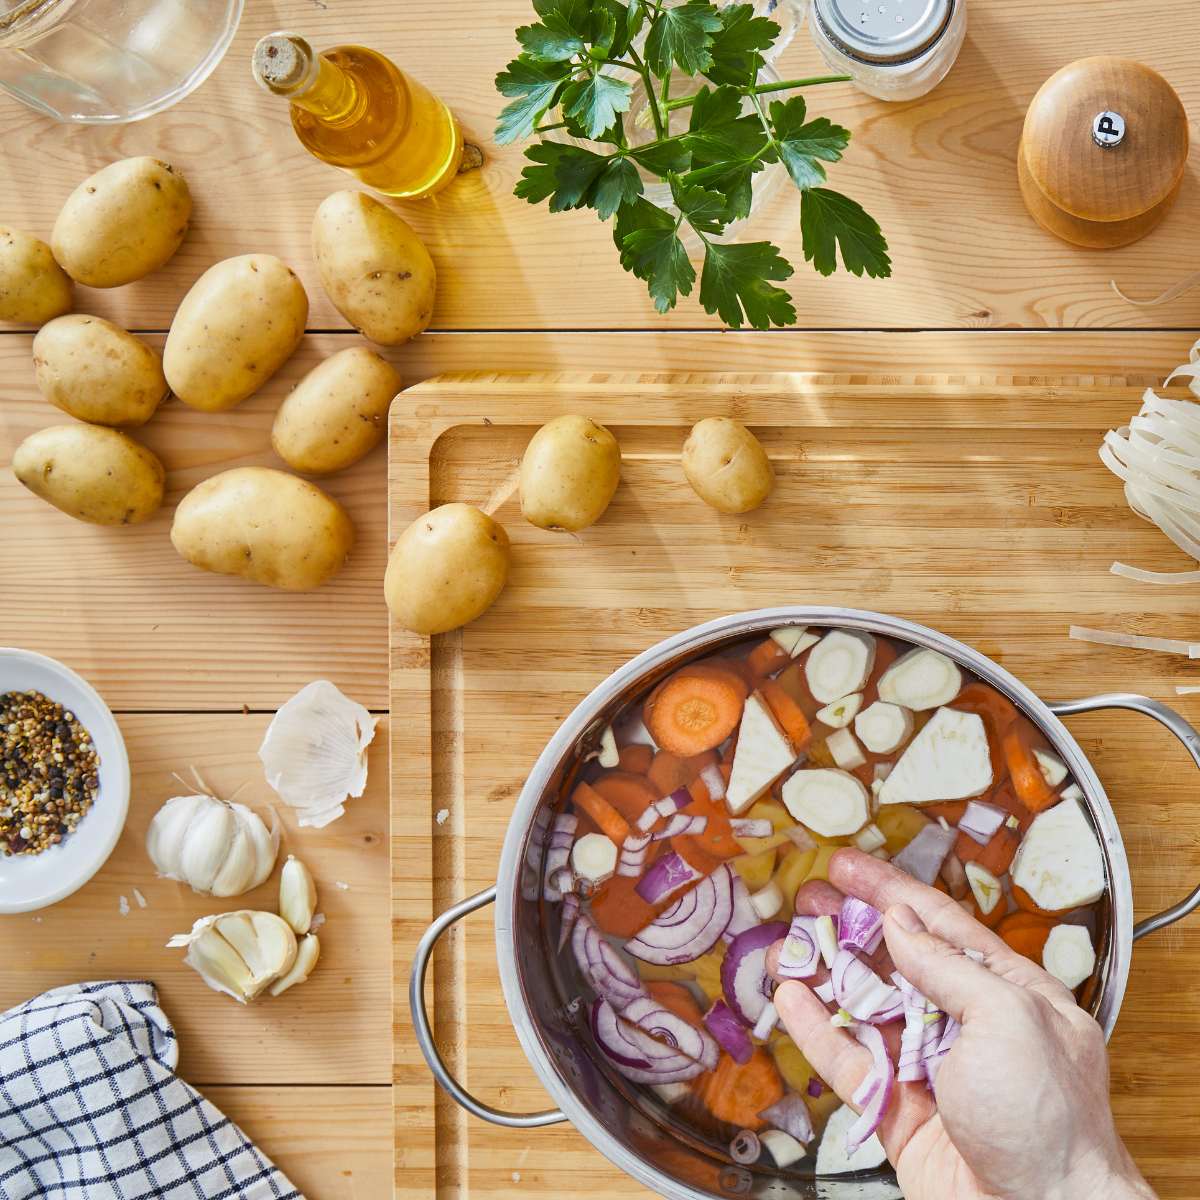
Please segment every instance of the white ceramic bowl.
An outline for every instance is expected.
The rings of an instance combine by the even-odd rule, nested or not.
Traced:
[[[57,903],[84,885],[105,863],[119,839],[126,820],[130,794],[130,770],[124,741],[115,718],[97,691],[75,672],[47,656],[20,649],[0,647],[0,694],[15,691],[39,691],[74,713],[91,736],[100,759],[98,793],[93,805],[70,836],[37,855],[0,855],[0,914],[26,912]]]

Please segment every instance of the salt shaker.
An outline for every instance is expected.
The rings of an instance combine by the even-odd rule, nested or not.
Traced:
[[[962,47],[966,30],[966,0],[812,0],[809,12],[810,34],[827,64],[836,71],[850,75],[859,90],[885,101],[903,101],[917,98],[932,90],[948,74]]]

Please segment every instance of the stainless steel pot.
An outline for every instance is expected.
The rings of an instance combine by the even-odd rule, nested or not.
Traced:
[[[637,1180],[672,1200],[709,1200],[748,1196],[800,1200],[890,1200],[901,1195],[888,1172],[837,1179],[808,1179],[740,1167],[673,1124],[669,1113],[617,1075],[596,1052],[574,998],[583,990],[572,964],[556,953],[558,910],[545,910],[555,928],[547,928],[540,901],[523,898],[521,873],[537,811],[560,805],[562,784],[582,757],[594,749],[602,730],[623,708],[684,662],[783,625],[829,626],[864,630],[943,652],[1007,696],[1037,724],[1077,779],[1104,851],[1109,885],[1109,921],[1101,931],[1098,975],[1086,1002],[1108,1037],[1117,1017],[1129,974],[1132,942],[1185,916],[1200,905],[1200,886],[1175,907],[1134,925],[1129,864],[1112,807],[1088,760],[1059,717],[1108,708],[1125,708],[1153,718],[1174,732],[1200,767],[1200,735],[1178,714],[1154,700],[1129,693],[1047,704],[997,664],[962,643],[912,622],[871,612],[825,607],[785,607],[742,613],[693,628],[657,644],[611,675],[575,708],[540,755],[516,803],[502,849],[497,885],[450,908],[433,923],[417,947],[410,984],[410,1003],[419,1044],[439,1084],[469,1112],[492,1123],[526,1129],[570,1120],[599,1151]],[[493,902],[500,974],[506,1003],[523,1049],[558,1109],[528,1114],[505,1114],[475,1099],[452,1076],[437,1051],[424,998],[424,978],[438,937],[461,918]]]

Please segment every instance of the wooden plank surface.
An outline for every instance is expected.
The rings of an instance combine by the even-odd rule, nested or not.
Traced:
[[[427,913],[492,883],[511,805],[538,752],[579,698],[635,652],[700,620],[740,609],[792,602],[867,607],[908,616],[970,642],[1050,699],[1133,689],[1174,702],[1173,683],[1196,677],[1193,665],[1170,658],[1083,646],[1065,638],[1070,622],[1182,634],[1195,627],[1192,605],[1177,589],[1142,588],[1107,574],[1114,556],[1160,568],[1182,565],[1166,540],[1127,509],[1118,483],[1094,458],[1099,435],[1137,405],[1137,388],[1090,382],[913,384],[890,378],[649,378],[596,373],[586,376],[484,377],[432,381],[409,393],[413,414],[394,409],[391,438],[391,537],[428,503],[464,501],[492,507],[514,542],[511,582],[493,609],[466,630],[425,641],[392,629],[393,830],[398,1143],[415,1135],[405,1115],[430,1104],[432,1085],[421,1072],[400,984]],[[1191,1197],[1194,1173],[1179,1164],[1181,1140],[1200,1114],[1190,1050],[1200,1032],[1200,1014],[1188,999],[1200,957],[1200,924],[1192,920],[1138,946],[1127,998],[1113,1043],[1113,1100],[1131,1149],[1165,1199]],[[1127,714],[1101,714],[1070,722],[1110,793],[1126,839],[1139,918],[1178,900],[1200,875],[1200,816],[1185,753],[1166,733]],[[531,1190],[601,1197],[643,1194],[569,1128],[512,1132],[468,1120],[440,1099],[432,1131],[435,1173],[398,1172],[399,1194],[453,1200],[476,1194],[513,1200]],[[486,911],[457,928],[429,991],[447,1054],[478,1096],[505,1109],[540,1109],[547,1101],[515,1040],[499,991],[491,916]],[[512,476],[532,429],[553,414],[583,409],[611,426],[623,446],[623,482],[602,522],[576,538],[538,531],[521,520]],[[734,519],[701,506],[681,477],[677,454],[689,423],[710,412],[734,414],[758,430],[775,464],[779,485],[763,509]],[[426,890],[419,892],[411,851],[424,832],[430,847]],[[1149,1091],[1170,1116],[1149,1122]],[[1181,710],[1200,720],[1196,698],[1181,698]],[[1155,1047],[1151,1078],[1145,1048]]]
[[[642,286],[619,271],[609,233],[590,213],[553,214],[511,196],[522,162],[519,146],[497,151],[489,137],[501,102],[491,81],[517,48],[512,31],[532,18],[528,1],[359,0],[356,4],[282,0],[250,5],[226,59],[201,89],[174,109],[133,125],[102,129],[56,126],[7,98],[0,98],[0,214],[5,221],[47,237],[60,203],[87,174],[116,156],[149,153],[168,158],[189,177],[197,203],[193,230],[171,269],[108,294],[80,290],[80,306],[143,329],[165,329],[188,284],[216,259],[253,250],[278,253],[298,271],[310,291],[313,329],[345,327],[321,293],[308,247],[311,216],[323,196],[354,181],[306,155],[291,133],[285,105],[259,92],[249,77],[249,52],[258,36],[284,26],[306,32],[318,47],[359,40],[391,55],[444,97],[488,156],[487,164],[435,200],[398,206],[429,245],[441,272],[435,325],[444,329],[716,327],[693,301],[666,317],[656,316]],[[841,84],[812,91],[810,105],[855,133],[847,158],[832,171],[832,185],[860,201],[879,219],[890,240],[895,268],[893,280],[820,279],[802,262],[795,195],[784,189],[763,211],[752,232],[776,239],[798,270],[793,285],[800,327],[1178,326],[1196,323],[1200,292],[1150,311],[1127,306],[1108,287],[1114,277],[1139,296],[1156,295],[1196,265],[1191,232],[1200,216],[1200,192],[1191,173],[1166,224],[1140,244],[1105,254],[1068,247],[1036,227],[1019,200],[1014,159],[1025,108],[1039,86],[1055,69],[1084,54],[1131,54],[1166,74],[1194,115],[1200,111],[1200,84],[1187,35],[1195,17],[1191,0],[1130,4],[1115,0],[971,0],[967,44],[949,78],[925,99],[889,106]],[[787,77],[823,69],[804,29],[779,64]]]

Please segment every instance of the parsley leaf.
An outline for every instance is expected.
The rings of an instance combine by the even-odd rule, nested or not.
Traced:
[[[573,33],[557,31],[545,24],[536,24],[516,29],[516,36],[526,54],[535,59],[552,62],[567,60],[583,51],[584,45],[583,39]]]
[[[536,164],[525,168],[514,190],[515,195],[534,203],[550,198],[550,210],[555,212],[586,206],[590,201],[591,189],[608,164],[607,159],[582,147],[554,141],[546,141],[526,149],[526,156]]]
[[[572,67],[566,62],[547,63],[519,57],[495,78],[496,87],[503,95],[516,98],[501,111],[495,133],[496,143],[503,145],[531,135],[537,122],[544,113],[557,102],[561,90],[571,74]]]
[[[774,286],[767,280],[785,280],[794,271],[772,243],[762,242],[723,245],[711,242],[707,245],[701,280],[699,300],[708,313],[718,313],[729,328],[740,329],[744,318],[754,329],[767,329],[773,324],[781,326],[792,325],[795,320],[795,310],[788,293],[783,289]]]
[[[647,143],[641,146],[631,146],[627,152],[640,166],[653,174],[663,177],[673,173],[679,173],[687,170],[691,163],[691,153],[681,142],[669,141]]]
[[[673,62],[686,74],[692,75],[711,67],[713,34],[722,28],[722,20],[719,12],[706,0],[689,0],[685,4],[660,10],[653,17],[645,45],[646,62],[654,73],[661,78],[669,74]]]
[[[628,110],[631,100],[631,86],[628,82],[597,72],[585,79],[572,81],[563,91],[562,98],[564,116],[579,120],[588,137],[598,138],[613,126],[619,114]]]
[[[718,234],[722,232],[727,221],[727,207],[725,197],[718,192],[708,190],[699,186],[692,186],[677,177],[671,180],[672,200],[693,228],[703,233]]]
[[[693,102],[688,132],[682,140],[692,156],[692,169],[686,176],[687,183],[723,193],[726,197],[729,220],[750,215],[753,175],[763,166],[763,156],[769,145],[759,119],[741,112],[742,95],[733,87],[703,87]]]
[[[770,117],[779,154],[796,186],[803,191],[817,186],[826,180],[826,172],[818,160],[837,162],[851,139],[849,131],[822,117],[805,123],[806,107],[803,97],[797,96],[785,102],[776,101],[770,105]]]
[[[695,279],[695,271],[677,234],[677,223],[669,214],[641,198],[619,211],[614,227],[614,240],[619,249],[622,267],[645,282],[658,312],[665,313],[675,306],[679,295],[690,295]]]
[[[748,86],[756,83],[759,70],[765,65],[761,51],[770,47],[780,32],[778,24],[768,18],[755,16],[753,7],[748,4],[734,4],[721,9],[722,29],[715,34],[711,48],[712,64],[702,72],[715,83]]]
[[[574,34],[585,39],[589,32],[589,23],[591,12],[590,0],[533,0],[534,9],[545,25],[559,32]]]
[[[607,160],[605,169],[598,180],[591,203],[602,220],[606,220],[624,205],[633,203],[643,193],[643,184],[634,164],[625,158],[614,156]]]
[[[836,268],[839,247],[844,267],[853,274],[887,278],[892,272],[886,241],[877,222],[855,201],[835,191],[825,188],[811,188],[801,194],[801,227],[804,255],[821,275],[830,275]]]

